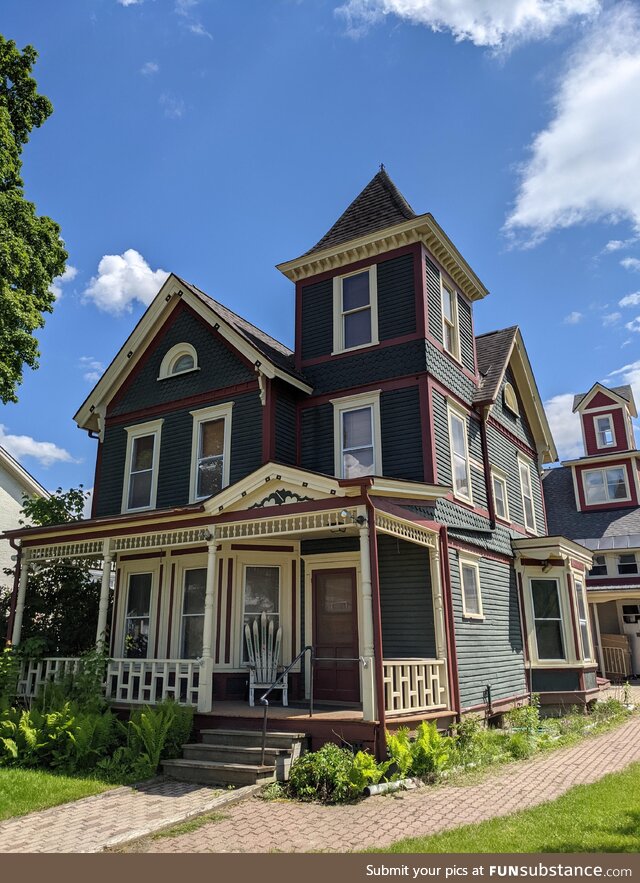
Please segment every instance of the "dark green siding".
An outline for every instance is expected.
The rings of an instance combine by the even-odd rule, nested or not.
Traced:
[[[380,341],[416,332],[416,303],[415,299],[414,258],[412,254],[406,254],[388,261],[381,262],[377,268],[378,329]]]
[[[482,443],[480,427],[480,421],[472,417],[468,420],[468,444],[470,457],[473,462],[471,466],[471,475],[473,498],[474,505],[486,510],[488,505],[483,460]]]
[[[381,534],[378,538],[378,560],[380,589],[383,654],[386,659],[409,657],[436,658],[435,644],[433,604],[430,574],[429,555],[426,548]]]
[[[456,394],[467,404],[472,404],[476,386],[470,379],[464,375],[454,360],[439,350],[428,340],[425,346],[425,355],[428,372],[445,387]]]
[[[306,408],[301,411],[301,468],[330,475],[334,475],[333,418],[333,408],[331,404],[325,404],[318,407]]]
[[[450,549],[450,566],[461,699],[462,707],[466,708],[483,703],[486,686],[491,686],[492,700],[519,695],[527,691],[526,684],[515,574],[510,565],[491,559],[480,559],[480,577],[484,620],[463,619],[458,552]]]
[[[428,326],[430,334],[441,343],[443,343],[442,310],[442,306],[440,280],[440,274],[437,266],[427,257],[425,258],[428,320]]]
[[[335,536],[309,540],[303,540],[301,543],[301,555],[306,556],[320,554],[330,554],[334,553],[358,551],[360,547],[359,537]]]
[[[413,340],[406,343],[368,350],[364,352],[357,352],[304,368],[305,376],[313,387],[316,394],[326,393],[355,387],[418,372],[425,370],[424,340]]]
[[[416,481],[424,481],[419,394],[416,386],[381,393],[380,403],[382,443],[382,460],[384,476]]]
[[[535,440],[527,419],[517,388],[511,369],[507,368],[497,399],[491,411],[491,415],[511,432],[528,445],[530,448],[535,449]],[[504,400],[503,395],[504,387],[507,382],[511,383],[518,397],[520,415],[516,416],[504,406]]]
[[[294,394],[282,384],[278,384],[275,388],[276,394],[275,423],[275,459],[279,462],[294,465],[296,461],[296,399]]]
[[[333,283],[331,278],[325,281],[302,287],[301,299],[302,319],[302,359],[304,360],[330,354],[333,347]]]
[[[440,392],[432,390],[432,416],[434,424],[434,431],[436,446],[436,456],[437,476],[438,484],[451,485],[452,478],[447,409],[447,401]]]
[[[487,428],[487,438],[490,462],[498,467],[506,476],[509,512],[511,523],[524,527],[524,518],[519,471],[518,448],[490,424]],[[530,471],[537,530],[539,534],[544,535],[545,531],[544,512],[542,500],[541,480],[536,465],[532,463]]]
[[[475,375],[475,364],[473,335],[472,314],[472,307],[461,294],[457,296],[460,336],[460,352],[461,360],[465,368]]]

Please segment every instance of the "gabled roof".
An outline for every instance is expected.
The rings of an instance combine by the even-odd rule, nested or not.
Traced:
[[[474,402],[495,401],[499,391],[513,348],[518,330],[518,326],[512,326],[505,329],[485,333],[476,337],[476,353],[478,369],[480,376],[480,384],[474,396]]]
[[[575,412],[586,398],[592,396],[596,391],[600,391],[606,395],[611,394],[616,398],[625,402],[630,406],[629,409],[633,416],[637,416],[634,396],[632,387],[629,385],[614,387],[607,387],[597,381],[587,393],[574,395],[573,406],[573,412]]]
[[[345,242],[358,237],[416,218],[416,214],[400,192],[383,167],[379,171],[353,201],[323,237],[305,254],[310,254]]]
[[[25,492],[31,495],[46,498],[50,497],[49,492],[5,449],[0,446],[0,468],[4,468],[17,482],[24,486]]]

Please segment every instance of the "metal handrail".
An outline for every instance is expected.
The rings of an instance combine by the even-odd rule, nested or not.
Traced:
[[[278,686],[302,657],[308,652],[310,653],[311,675],[311,687],[309,701],[309,716],[313,717],[313,674],[314,654],[312,645],[306,645],[298,654],[295,658],[282,672],[259,699],[264,709],[262,734],[261,765],[264,765],[266,747],[267,725],[267,719],[269,706],[268,697],[273,690]]]

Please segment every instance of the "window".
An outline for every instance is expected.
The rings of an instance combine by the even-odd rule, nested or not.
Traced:
[[[563,636],[563,627],[557,579],[531,579],[531,589],[537,650],[537,656],[539,660],[565,660]]]
[[[172,347],[164,356],[161,363],[159,373],[158,380],[166,379],[178,375],[193,371],[198,370],[198,362],[197,353],[194,347],[190,343],[183,342]]]
[[[506,476],[492,469],[493,494],[494,498],[495,512],[497,517],[505,521],[509,521],[509,517],[508,498]]]
[[[180,650],[182,659],[196,659],[202,655],[203,641],[204,607],[207,569],[198,569],[186,570],[184,574],[184,586],[183,591]]]
[[[617,570],[619,575],[638,574],[638,566],[636,557],[634,553],[625,553],[618,556]]]
[[[614,446],[616,442],[613,427],[612,419],[610,415],[607,415],[595,418],[596,439],[598,448],[602,448]]]
[[[342,478],[355,478],[368,475],[382,474],[380,439],[380,427],[379,392],[333,400],[334,410],[334,429],[335,439],[334,452],[337,475]]]
[[[603,504],[620,500],[630,500],[630,495],[627,480],[627,474],[625,466],[616,466],[603,469],[595,469],[585,470],[582,475],[584,491],[587,505]]]
[[[129,576],[124,635],[124,657],[129,658],[141,659],[147,657],[149,633],[152,584],[152,573],[136,573]]]
[[[607,567],[605,555],[601,554],[593,555],[593,561],[591,570],[589,572],[590,577],[607,576]]]
[[[158,478],[160,435],[163,420],[126,428],[127,440],[126,462],[122,506],[122,511],[135,511],[155,507]]]
[[[191,412],[194,421],[193,426],[191,478],[191,501],[200,500],[218,493],[229,484],[231,435],[231,418],[233,403],[222,405]]]
[[[246,644],[245,625],[249,625],[253,634],[254,622],[259,629],[261,614],[266,613],[268,623],[274,622],[274,636],[280,624],[280,569],[276,566],[246,566],[244,576],[243,642],[243,653],[246,661],[248,657]]]
[[[576,604],[576,609],[581,639],[583,660],[588,661],[592,660],[589,628],[584,593],[584,588],[581,580],[575,579],[574,584]]]
[[[443,342],[445,350],[457,359],[459,358],[459,337],[458,320],[457,297],[456,292],[443,283],[442,288],[443,330]]]
[[[516,416],[519,416],[519,407],[517,397],[514,388],[511,383],[507,382],[504,387],[503,394],[503,402],[505,407]]]
[[[455,496],[471,501],[472,497],[468,448],[467,439],[467,419],[449,407],[449,427],[451,451],[453,492]]]
[[[519,471],[521,487],[525,528],[533,532],[537,531],[536,530],[535,511],[533,497],[531,479],[530,463],[519,458]]]
[[[477,562],[465,559],[460,556],[460,574],[462,594],[463,616],[469,618],[483,618],[482,602],[481,598],[479,566]]]
[[[334,352],[340,352],[378,343],[377,336],[377,269],[375,265],[364,270],[334,279]]]

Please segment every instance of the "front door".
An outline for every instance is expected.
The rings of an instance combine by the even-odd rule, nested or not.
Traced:
[[[316,570],[313,574],[313,642],[316,660],[314,668],[314,700],[339,703],[358,703],[360,699],[360,684],[356,591],[356,569]]]

